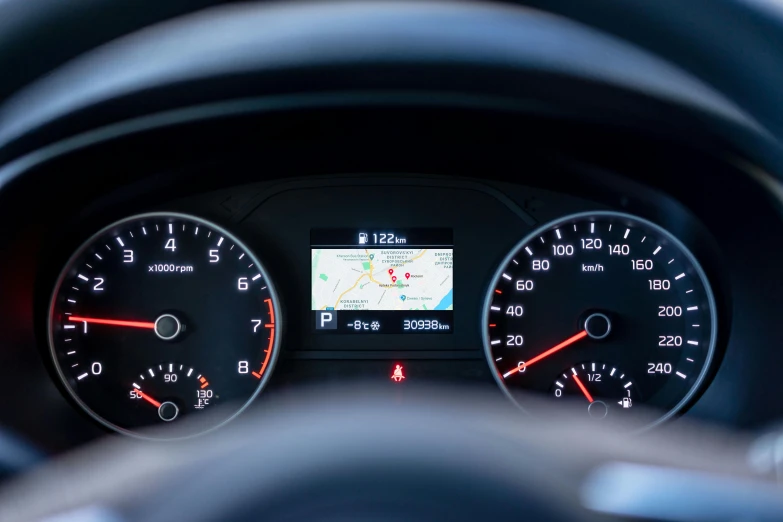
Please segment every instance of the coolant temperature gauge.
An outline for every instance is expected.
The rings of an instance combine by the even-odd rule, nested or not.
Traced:
[[[568,398],[585,402],[588,415],[592,418],[602,419],[611,413],[621,412],[632,408],[636,392],[633,381],[623,372],[615,366],[600,362],[584,362],[573,366],[563,371],[552,386],[554,397],[559,399]]]
[[[165,422],[171,422],[189,413],[207,408],[212,405],[217,398],[214,393],[206,376],[183,364],[165,363],[157,366],[148,368],[139,374],[137,379],[133,382],[129,395],[130,400],[135,402],[134,409],[136,414],[145,417],[151,422],[156,417]]]

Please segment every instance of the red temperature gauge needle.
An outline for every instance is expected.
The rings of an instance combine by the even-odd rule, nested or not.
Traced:
[[[593,398],[579,378],[575,373],[573,377],[575,381],[584,395],[590,403],[594,402]]]
[[[503,375],[504,379],[537,362],[562,349],[580,340],[588,335],[586,330],[584,330],[569,338],[557,345],[549,349],[535,357],[519,365]]]
[[[150,329],[155,329],[155,323],[153,322],[129,321],[86,317],[76,316],[69,316],[67,320],[74,322],[82,322],[107,325],[131,327],[137,328]]]
[[[143,399],[155,406],[159,408],[161,405],[161,403],[155,400],[151,397],[140,390],[136,390],[137,392],[141,397]]]

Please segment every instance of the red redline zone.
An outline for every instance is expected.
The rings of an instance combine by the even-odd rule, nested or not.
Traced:
[[[258,372],[254,371],[250,373],[259,380],[264,373],[270,359],[274,342],[276,328],[274,310],[271,299],[265,299],[264,301],[268,306],[270,318],[270,323],[264,325],[264,327],[269,329],[270,331],[269,343],[267,348],[264,352],[266,356]]]

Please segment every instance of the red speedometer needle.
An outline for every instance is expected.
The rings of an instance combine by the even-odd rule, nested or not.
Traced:
[[[131,321],[106,319],[76,316],[68,316],[68,320],[74,322],[82,322],[107,325],[118,326],[132,327],[136,328],[153,329],[155,328],[155,323],[153,322]]]
[[[137,392],[141,397],[143,399],[155,406],[159,408],[161,405],[161,403],[155,400],[151,397],[140,390],[136,390]]]
[[[549,349],[535,357],[529,360],[524,362],[524,364],[520,363],[519,365],[503,375],[504,379],[537,362],[562,349],[580,340],[588,335],[586,330],[584,330],[569,338],[557,345]]]
[[[591,395],[576,374],[572,374],[575,381],[584,395],[590,403],[594,402],[594,401]]]

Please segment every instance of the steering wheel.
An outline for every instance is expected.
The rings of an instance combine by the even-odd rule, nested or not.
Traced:
[[[750,440],[688,425],[632,437],[624,426],[586,421],[568,409],[536,423],[480,394],[467,397],[456,390],[422,388],[392,397],[369,384],[328,394],[303,394],[247,415],[227,429],[200,437],[153,445],[118,438],[74,453],[60,461],[27,474],[0,494],[0,519],[32,521],[57,512],[64,520],[111,521],[195,521],[294,520],[473,521],[478,519],[585,520],[617,520],[617,516],[680,520],[730,520],[750,515],[752,520],[775,520],[783,508],[778,487],[760,480],[757,469],[748,466]]]
[[[0,68],[9,72],[0,84],[0,159],[13,162],[0,176],[0,186],[14,178],[37,149],[78,146],[67,138],[79,134],[82,141],[105,139],[119,125],[167,109],[183,109],[175,117],[189,117],[186,108],[198,105],[220,111],[233,109],[216,103],[256,96],[275,100],[276,108],[342,103],[355,92],[386,96],[387,104],[404,92],[407,100],[436,89],[450,93],[438,103],[467,104],[476,98],[513,110],[542,97],[554,104],[573,95],[550,87],[576,82],[590,95],[595,84],[635,90],[637,95],[663,99],[700,117],[715,118],[715,131],[765,168],[758,178],[779,192],[775,178],[783,172],[783,110],[779,104],[783,62],[773,51],[783,44],[783,19],[778,8],[763,2],[675,0],[534,1],[529,4],[554,14],[509,5],[441,2],[356,2],[229,5],[186,16],[187,12],[219,2],[153,2],[140,9],[135,1],[95,0],[64,4],[55,0],[19,0],[0,3]],[[456,403],[433,391],[404,406],[370,395],[357,401],[349,394],[317,399],[310,397],[262,410],[213,435],[160,446],[116,439],[29,474],[7,488],[0,499],[0,519],[24,520],[57,514],[83,520],[366,520],[527,518],[535,520],[598,520],[611,516],[705,519],[732,515],[774,520],[783,509],[779,488],[761,480],[774,472],[776,453],[763,452],[748,464],[749,441],[729,437],[705,446],[691,430],[664,430],[639,438],[606,426],[556,418],[543,422],[517,418],[478,399]]]

